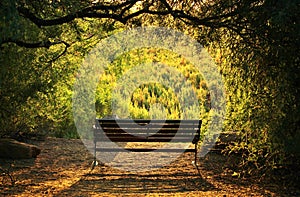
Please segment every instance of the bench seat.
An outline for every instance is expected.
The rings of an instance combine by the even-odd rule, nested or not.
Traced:
[[[96,119],[94,130],[94,163],[96,163],[96,152],[124,152],[128,151],[135,152],[149,152],[153,151],[162,152],[195,152],[195,165],[197,165],[197,153],[198,143],[200,139],[200,131],[202,120],[164,120],[130,119]],[[106,142],[113,142],[117,143],[122,142],[153,143],[184,143],[193,144],[195,147],[187,148],[147,148],[145,147],[139,148],[133,147],[135,148],[116,148],[104,147],[98,148],[96,143],[103,143]]]

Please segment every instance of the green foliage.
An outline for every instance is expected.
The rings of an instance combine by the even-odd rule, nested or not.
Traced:
[[[153,105],[157,103],[161,104],[165,108],[166,118],[167,119],[171,119],[172,116],[174,120],[175,119],[180,119],[180,110],[179,101],[175,98],[176,96],[172,90],[167,87],[162,86],[161,84],[157,84],[152,82],[153,83],[143,84],[137,89],[133,92],[131,99],[131,106],[130,110],[132,119],[133,118],[139,118],[148,119],[152,118],[150,115],[150,109]],[[140,110],[139,109],[145,110],[147,112],[145,116],[136,115],[136,111]],[[156,111],[159,109],[158,107]],[[152,111],[153,115],[154,111]]]
[[[141,84],[135,89],[131,90],[133,84],[127,84],[122,91],[131,93],[130,100],[119,100],[119,105],[123,107],[124,105],[129,113],[129,116],[122,118],[142,118],[144,119],[157,117],[155,118],[179,119],[184,117],[183,110],[178,99],[181,98],[192,98],[191,92],[187,89],[183,88],[180,92],[179,90],[182,84],[182,80],[187,80],[193,87],[193,91],[197,97],[200,109],[189,109],[185,110],[185,113],[192,113],[196,111],[200,111],[200,114],[188,114],[192,117],[195,117],[203,119],[204,123],[202,128],[204,133],[207,129],[207,125],[209,121],[210,101],[208,88],[203,78],[197,69],[190,63],[182,57],[169,51],[162,49],[144,48],[131,51],[120,56],[110,65],[106,69],[105,73],[100,78],[96,93],[96,109],[98,117],[104,117],[115,113],[119,116],[124,113],[119,108],[113,112],[112,110],[113,92],[116,87],[117,83],[123,83],[123,80],[119,81],[124,74],[136,66],[141,65],[145,65],[152,62],[161,63],[177,70],[182,74],[181,80],[180,77],[171,74],[167,67],[160,67],[157,65],[152,65],[161,75],[153,78],[153,82],[149,82]],[[159,83],[159,81],[172,81],[172,87],[167,87],[163,84]],[[148,75],[144,73],[134,73],[137,75]],[[182,102],[187,104],[191,101],[187,100]]]
[[[48,48],[34,48],[30,49],[17,46],[13,43],[9,43],[1,45],[0,58],[1,69],[0,70],[0,136],[12,136],[16,134],[37,133],[59,137],[78,138],[73,119],[72,108],[72,93],[73,83],[76,76],[76,72],[87,52],[102,38],[108,36],[115,27],[110,24],[108,25],[106,20],[95,20],[91,19],[87,20],[79,19],[75,20],[71,23],[60,26],[47,27],[39,28],[20,16],[16,9],[16,2],[12,1],[2,1],[0,18],[1,16],[0,31],[1,31],[0,42],[5,41],[9,38],[15,40],[19,39],[29,43],[42,42],[49,39],[49,41],[54,42],[61,40],[73,44],[66,50],[66,46],[62,43],[58,42]],[[27,5],[36,10],[37,14],[42,16],[44,12],[49,12],[53,7],[48,4],[42,4],[38,5],[34,3]],[[55,9],[54,14],[58,14],[60,9]]]
[[[259,172],[278,168],[289,163],[288,158],[299,155],[299,125],[299,86],[295,84],[299,84],[299,59],[295,53],[299,48],[299,38],[295,38],[299,31],[299,26],[295,20],[298,11],[294,10],[295,1],[280,1],[281,7],[275,7],[269,19],[266,15],[271,14],[267,12],[262,12],[259,20],[254,20],[252,24],[256,31],[269,32],[265,37],[255,37],[255,47],[250,42],[235,32],[224,29],[216,31],[207,30],[212,32],[211,38],[216,40],[207,45],[214,56],[215,60],[219,63],[225,81],[227,96],[227,120],[225,125],[227,131],[235,131],[239,133],[241,137],[241,141],[230,147],[229,151],[242,153],[244,158],[242,165],[252,168],[253,166],[261,171]],[[268,9],[267,5],[260,9]]]

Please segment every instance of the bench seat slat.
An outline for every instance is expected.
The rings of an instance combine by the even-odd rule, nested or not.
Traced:
[[[96,133],[114,134],[116,135],[124,133],[139,134],[144,134],[148,135],[153,134],[164,134],[168,133],[173,134],[189,134],[196,133],[197,130],[193,129],[194,130],[186,130],[168,129],[163,129],[158,131],[156,130],[151,130],[131,129],[104,129],[102,130],[97,130]]]
[[[171,137],[157,138],[132,138],[128,137],[124,138],[120,137],[113,137],[108,139],[113,142],[168,142],[172,141],[173,142],[190,142],[192,141],[191,137],[185,138],[175,138],[175,139]],[[99,142],[105,142],[109,141],[106,139],[106,140],[102,138],[102,139],[96,141]]]
[[[110,148],[96,148],[96,151],[99,152],[124,152],[128,151],[135,152],[149,152],[153,151],[162,152],[195,152],[195,149],[188,149],[182,150],[184,149],[178,149],[174,148],[170,149],[164,148],[160,149],[150,148],[122,148],[118,149]]]
[[[143,125],[137,124],[136,125],[132,124],[114,124],[100,123],[102,129],[103,128],[125,128],[130,129],[128,128],[143,129],[154,129],[169,128],[173,129],[178,128],[183,129],[187,129],[192,128],[190,129],[197,127],[198,124],[180,124],[176,125],[172,124],[147,124]]]
[[[199,120],[172,120],[156,119],[152,120],[146,119],[114,119],[95,119],[99,122],[105,122],[110,123],[114,122],[123,123],[127,123],[132,124],[133,122],[138,123],[156,123],[160,124],[173,123],[199,123]]]
[[[144,133],[142,133],[138,135],[131,135],[127,133],[122,133],[120,134],[109,134],[103,135],[105,134],[98,134],[94,136],[96,137],[94,138],[99,139],[107,137],[109,138],[118,137],[122,137],[126,138],[135,137],[154,138],[158,138],[169,137],[171,138],[176,137],[174,138],[183,137],[188,137],[190,138],[197,135],[195,134],[191,134],[181,133],[176,135],[172,133],[168,134],[169,133],[163,134],[159,134],[147,135]]]
[[[140,131],[138,130],[143,131],[156,131],[154,132],[161,131],[178,131],[176,130],[181,131],[193,131],[197,130],[194,125],[194,127],[186,128],[181,127],[181,128],[151,128],[138,128],[134,127],[136,128],[131,127],[133,128],[123,127],[103,127],[96,130],[102,131],[100,130],[108,131],[112,130],[112,131],[116,130],[116,131],[120,130],[123,131],[121,130],[128,131]]]

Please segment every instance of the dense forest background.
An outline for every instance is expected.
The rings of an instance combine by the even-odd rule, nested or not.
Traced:
[[[278,169],[297,165],[297,160],[300,154],[300,113],[299,100],[300,96],[299,35],[299,0],[210,0],[192,1],[162,0],[154,1],[132,0],[101,0],[97,1],[85,0],[42,0],[38,1],[20,0],[2,0],[0,4],[0,54],[0,137],[26,136],[35,134],[69,138],[78,138],[72,112],[72,102],[73,84],[77,76],[77,72],[85,56],[99,41],[125,29],[141,26],[161,26],[175,29],[191,36],[202,44],[214,59],[224,80],[226,91],[226,114],[223,132],[235,132],[240,136],[240,140],[228,148],[227,153],[240,153],[243,157],[242,166],[258,169],[263,172],[269,169]],[[145,48],[138,52],[134,51],[113,62],[98,86],[96,96],[97,116],[103,117],[111,113],[110,104],[111,90],[115,81],[130,65],[124,59],[129,58],[131,64],[141,61],[165,61],[177,68],[192,82],[196,89],[202,113],[198,116],[208,121],[209,105],[209,91],[201,75],[183,58],[169,52],[167,59],[163,59],[160,49]],[[180,118],[179,106],[171,91],[159,84],[150,83],[140,87],[133,93],[131,112],[133,118],[149,118],[150,105],[160,103],[167,109],[166,116],[172,118]]]

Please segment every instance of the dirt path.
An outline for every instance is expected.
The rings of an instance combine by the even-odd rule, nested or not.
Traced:
[[[2,168],[7,169],[11,164],[11,173],[16,182],[12,187],[7,176],[0,175],[0,196],[89,196],[223,196],[296,196],[299,191],[291,191],[290,189],[282,187],[273,183],[260,182],[253,178],[245,179],[240,179],[232,177],[233,170],[231,170],[233,159],[214,153],[210,153],[204,158],[200,164],[200,175],[191,162],[193,159],[193,154],[185,153],[177,160],[169,165],[151,172],[133,173],[121,171],[107,166],[97,166],[91,173],[90,169],[92,157],[83,145],[80,140],[73,140],[49,138],[45,141],[33,143],[42,148],[42,153],[34,160],[20,160],[16,161],[0,160]]]

